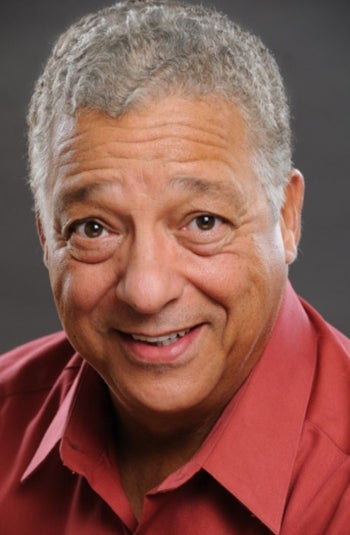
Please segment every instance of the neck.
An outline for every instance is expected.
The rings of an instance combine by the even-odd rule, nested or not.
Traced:
[[[158,459],[162,456],[168,458],[171,456],[183,458],[184,462],[188,460],[200,446],[214,425],[221,412],[220,412],[194,420],[193,418],[188,418],[183,415],[169,415],[154,417],[149,420],[135,418],[130,414],[123,414],[118,411],[119,429],[118,444],[132,454],[151,457],[154,453]]]
[[[219,415],[203,418],[195,423],[184,418],[180,415],[163,417],[157,419],[153,417],[152,424],[133,419],[133,415],[123,413],[119,409],[118,414],[119,423],[118,428],[117,450],[119,470],[123,487],[137,518],[141,515],[143,500],[146,493],[160,484],[168,476],[189,461],[199,448],[214,425]]]
[[[163,450],[167,454],[173,450],[177,451],[188,450],[192,453],[196,451],[217,421],[230,398],[219,404],[194,408],[181,411],[161,413],[137,407],[137,410],[127,408],[119,403],[111,394],[117,416],[118,436],[118,443],[124,445],[129,451],[146,450],[156,448],[158,456]]]

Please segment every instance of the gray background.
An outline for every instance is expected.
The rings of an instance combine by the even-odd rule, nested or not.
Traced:
[[[303,233],[299,257],[291,270],[291,278],[298,292],[311,302],[329,321],[349,335],[350,327],[348,309],[349,293],[349,188],[350,167],[348,154],[349,140],[350,94],[349,54],[350,48],[350,2],[346,0],[222,0],[211,3],[248,28],[258,33],[274,52],[285,76],[291,100],[294,120],[295,144],[294,162],[305,174],[307,189],[303,221]],[[0,92],[0,162],[1,170],[0,195],[1,211],[0,316],[0,351],[60,328],[51,297],[46,270],[42,265],[40,248],[36,236],[30,196],[26,184],[25,113],[33,85],[58,34],[79,16],[109,4],[96,0],[12,0],[0,6],[0,59],[1,69]]]

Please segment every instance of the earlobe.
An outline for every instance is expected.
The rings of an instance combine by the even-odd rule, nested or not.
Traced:
[[[294,168],[290,171],[289,182],[285,189],[285,200],[281,211],[280,222],[285,252],[285,260],[286,264],[290,264],[297,258],[297,250],[301,232],[301,216],[304,194],[304,180],[302,175],[298,170]]]
[[[48,254],[46,238],[43,228],[42,220],[41,219],[40,215],[37,211],[36,214],[36,222],[37,230],[40,242],[43,252],[43,260],[46,267],[48,267]]]

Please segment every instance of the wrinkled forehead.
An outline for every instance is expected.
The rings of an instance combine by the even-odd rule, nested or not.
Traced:
[[[93,202],[103,194],[117,196],[133,207],[142,192],[164,201],[170,195],[174,202],[189,195],[194,199],[206,198],[213,202],[226,201],[238,214],[248,202],[266,203],[265,191],[252,166],[245,122],[239,109],[226,101],[211,98],[199,99],[187,99],[173,96],[129,111],[121,116],[114,118],[96,109],[80,109],[75,116],[57,115],[51,132],[49,173],[45,189],[45,209],[44,220],[51,226],[53,213],[61,212],[78,203]]]
[[[60,188],[60,203],[82,191],[90,190],[95,183],[110,181],[123,187],[127,185],[139,189],[145,179],[155,194],[160,195],[162,191],[161,183],[164,187],[191,185],[193,196],[202,194],[204,190],[212,196],[223,195],[242,204],[242,199],[248,195],[250,189],[259,190],[256,177],[250,161],[245,122],[239,109],[226,101],[211,97],[192,99],[176,96],[172,96],[161,100],[149,102],[147,106],[131,109],[120,117],[114,118],[101,111],[90,109],[81,109],[74,117],[66,115],[57,116],[52,130],[50,171],[46,187],[46,197],[50,202]]]
[[[120,151],[123,143],[126,149],[134,145],[142,150],[145,143],[153,152],[149,154],[150,159],[157,156],[175,160],[185,156],[181,153],[187,145],[189,150],[195,149],[199,155],[201,146],[204,152],[215,148],[224,150],[233,157],[244,152],[249,152],[250,141],[246,121],[239,108],[226,100],[211,96],[191,98],[174,95],[157,100],[151,100],[138,106],[133,107],[117,118],[95,109],[79,109],[74,116],[62,114],[56,116],[51,129],[50,152],[51,168],[62,158],[68,159],[74,151],[94,152],[101,143],[120,143]]]

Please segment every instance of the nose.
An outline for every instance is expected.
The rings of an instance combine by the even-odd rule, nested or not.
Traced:
[[[160,239],[155,236],[146,236],[143,232],[143,236],[134,241],[130,246],[120,271],[116,287],[117,298],[127,304],[139,313],[146,314],[156,314],[169,303],[178,299],[183,291],[184,280],[177,267],[176,253],[174,249],[175,245]]]

